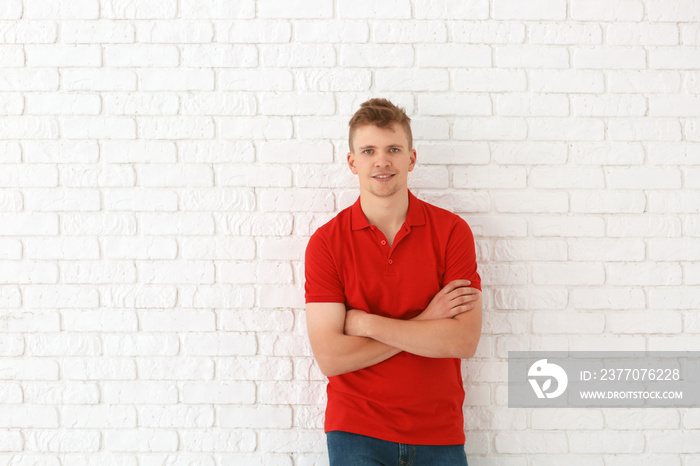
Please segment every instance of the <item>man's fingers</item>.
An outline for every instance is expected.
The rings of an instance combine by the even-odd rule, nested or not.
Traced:
[[[470,287],[468,286],[472,283],[468,280],[461,279],[459,280],[454,280],[448,283],[442,290],[446,292],[444,293],[449,293],[458,288],[463,287]]]
[[[480,294],[479,290],[475,288],[465,287],[460,287],[448,293],[447,296],[448,299],[453,300],[458,298],[462,296],[467,296],[474,300],[477,299]]]

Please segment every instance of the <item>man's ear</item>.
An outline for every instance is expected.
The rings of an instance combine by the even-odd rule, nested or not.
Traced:
[[[410,154],[410,159],[409,172],[414,170],[413,169],[415,168],[417,157],[417,153],[415,149],[411,149]]]
[[[353,152],[348,152],[347,157],[347,162],[353,174],[357,174],[357,170],[354,164],[355,160]]]

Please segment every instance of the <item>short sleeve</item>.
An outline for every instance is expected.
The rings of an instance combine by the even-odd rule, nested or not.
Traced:
[[[462,218],[457,216],[449,237],[446,250],[445,267],[445,273],[443,277],[443,286],[454,280],[463,279],[471,280],[471,287],[481,290],[481,279],[478,273],[477,268],[475,247],[473,234],[469,226]]]
[[[345,303],[344,288],[340,279],[336,263],[326,241],[321,233],[318,230],[310,239],[306,249],[305,258],[305,297],[306,303],[333,302]]]

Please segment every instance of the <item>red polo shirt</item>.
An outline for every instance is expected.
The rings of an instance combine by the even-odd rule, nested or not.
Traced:
[[[406,220],[390,248],[383,233],[368,222],[361,208],[359,200],[316,231],[309,241],[306,252],[306,303],[338,302],[352,308],[391,318],[410,319],[426,308],[436,293],[454,279],[469,279],[472,287],[481,288],[476,262],[473,235],[467,223],[455,214],[421,201],[409,192],[409,207]],[[337,430],[360,434],[398,443],[446,445],[465,443],[462,408],[464,397],[460,360],[451,358],[428,358],[402,352],[392,358],[367,368],[328,378],[325,432]]]

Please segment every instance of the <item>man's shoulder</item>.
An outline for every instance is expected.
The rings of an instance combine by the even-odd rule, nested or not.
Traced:
[[[352,206],[343,209],[325,223],[316,229],[312,236],[322,236],[343,234],[342,232],[350,230],[351,226],[351,212]]]
[[[431,222],[438,222],[441,224],[451,224],[465,222],[459,215],[449,210],[423,200],[419,199],[418,200],[424,211],[426,216],[426,219]]]

